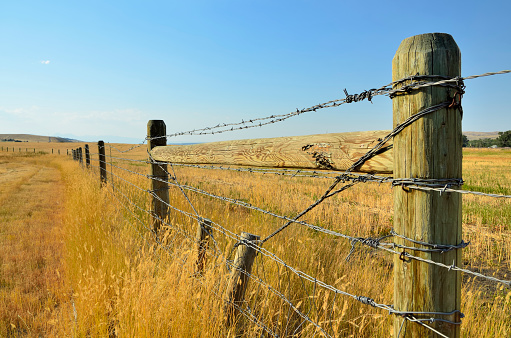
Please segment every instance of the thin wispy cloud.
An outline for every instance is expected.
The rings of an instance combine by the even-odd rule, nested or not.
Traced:
[[[50,63],[50,60],[44,60],[40,61],[41,64],[45,64],[46,65]]]

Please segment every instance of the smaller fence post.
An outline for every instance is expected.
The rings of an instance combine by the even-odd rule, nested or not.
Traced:
[[[54,153],[54,149],[52,147],[52,155]]]
[[[72,149],[72,156],[73,160],[76,160],[76,156],[75,149]]]
[[[197,268],[197,274],[201,276],[203,272],[206,261],[206,252],[209,246],[209,238],[210,240],[212,230],[211,225],[211,220],[207,219],[202,219],[202,217],[199,221],[197,229],[197,233],[196,237],[197,241],[198,255],[196,264]]]
[[[249,279],[248,275],[251,273],[253,263],[257,253],[255,249],[246,245],[247,242],[257,241],[261,237],[242,231],[241,236],[242,239],[238,246],[225,296],[226,305],[224,309],[224,315],[227,325],[231,326],[236,323],[239,312],[239,308],[243,302]]]
[[[83,165],[83,152],[81,147],[79,147],[78,150],[78,158],[80,165]]]
[[[168,181],[167,164],[160,162],[156,162],[150,157],[149,159],[151,163],[150,171],[151,185],[151,213],[152,217],[151,223],[153,230],[157,235],[162,224],[162,221],[168,217],[169,209],[167,205],[169,201]],[[147,126],[147,135],[148,139],[147,143],[149,152],[156,146],[167,146],[166,133],[166,126],[163,120],[149,120]]]
[[[89,147],[87,143],[85,146],[85,153],[86,163],[86,167],[89,168],[90,166],[90,156]]]
[[[104,141],[100,140],[98,143],[99,160],[101,184],[106,184],[107,182],[106,160],[105,154],[105,150]]]
[[[58,149],[58,155],[60,155],[60,149]]]

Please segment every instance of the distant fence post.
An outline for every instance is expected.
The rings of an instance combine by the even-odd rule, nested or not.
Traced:
[[[197,274],[202,275],[206,261],[206,252],[209,246],[209,242],[211,235],[212,228],[211,227],[211,220],[207,219],[199,219],[197,230],[196,240],[197,240],[198,255],[196,264],[197,268]]]
[[[78,150],[78,158],[80,165],[83,165],[83,152],[81,147],[79,147]]]
[[[72,149],[72,156],[73,160],[76,160],[76,150],[74,149]]]
[[[162,224],[162,220],[166,219],[168,215],[168,208],[169,198],[168,183],[167,164],[164,162],[156,162],[150,158],[151,166],[150,170],[151,186],[151,191],[152,195],[151,202],[151,211],[152,215],[151,224],[153,230],[157,235]],[[163,120],[150,120],[147,125],[148,149],[149,153],[155,146],[167,146],[166,133],[166,126]]]
[[[255,249],[246,245],[245,243],[259,240],[260,237],[243,231],[241,234],[242,241],[238,246],[231,273],[225,297],[226,304],[224,310],[225,323],[230,326],[236,323],[239,312],[239,307],[241,307],[243,302],[249,279],[248,274],[251,273],[253,263],[257,253]]]
[[[99,162],[100,170],[100,175],[101,185],[106,184],[107,182],[106,160],[105,154],[105,150],[104,141],[100,140],[98,143]]]
[[[394,137],[394,178],[449,179],[462,178],[462,135],[460,111],[455,107],[449,107],[431,113],[418,120]],[[432,244],[459,245],[462,239],[461,214],[461,194],[417,190],[394,187],[394,228],[397,233],[413,240]],[[421,262],[396,255],[394,259],[394,307],[396,311],[450,313],[461,308],[461,276],[460,272]],[[415,75],[439,75],[427,81],[436,81],[461,75],[461,55],[458,47],[451,35],[440,33],[416,35],[402,41],[393,59],[393,81]],[[440,103],[452,101],[457,96],[454,88],[434,86],[420,89],[393,98],[393,123],[394,127],[421,110]],[[394,337],[437,337],[436,333],[421,325],[407,321],[402,325],[405,318],[396,315],[394,322]],[[462,263],[460,248],[445,253],[403,250],[412,255],[449,265]],[[441,321],[426,323],[448,337],[460,337],[460,326]],[[460,323],[460,312],[451,315],[413,314],[415,318],[435,318]],[[395,236],[395,243],[410,247],[429,248]],[[410,80],[395,86],[408,85]]]
[[[90,166],[90,155],[89,148],[88,144],[85,144],[85,153],[86,163],[86,167],[89,168]]]

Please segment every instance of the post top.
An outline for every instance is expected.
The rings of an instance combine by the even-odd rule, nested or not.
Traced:
[[[454,39],[450,34],[444,33],[426,33],[409,37],[403,40],[400,45],[396,53],[397,54],[404,54],[408,53],[412,50],[416,52],[424,52],[433,50],[446,49],[451,49],[459,52],[459,48],[456,43]]]
[[[248,240],[250,241],[259,240],[260,238],[260,236],[254,235],[246,232],[242,232],[241,235],[242,239]]]

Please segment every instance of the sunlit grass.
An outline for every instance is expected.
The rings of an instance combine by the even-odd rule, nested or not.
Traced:
[[[235,337],[235,331],[223,325],[223,295],[229,273],[223,260],[232,257],[235,240],[213,231],[217,248],[223,255],[217,258],[213,250],[208,253],[205,275],[199,279],[194,276],[196,253],[194,239],[197,222],[174,210],[170,211],[169,224],[173,224],[164,240],[167,250],[157,247],[149,230],[148,180],[144,177],[106,166],[113,186],[100,187],[97,169],[85,170],[65,157],[38,156],[39,161],[53,161],[65,184],[63,221],[66,288],[58,297],[67,305],[67,318],[56,317],[59,324],[48,331],[57,336],[106,336],[110,335],[146,337]],[[263,245],[288,264],[343,291],[373,298],[377,303],[393,304],[393,256],[358,245],[347,262],[352,243],[297,225],[292,225]],[[391,336],[393,322],[387,312],[364,305],[346,296],[334,293],[302,279],[267,257],[258,254],[252,273],[289,299],[303,314],[322,325],[329,334],[346,337],[372,336],[378,337]],[[330,180],[196,169],[175,166],[174,170],[180,183],[195,186],[215,194],[240,200],[282,215],[293,216],[311,204],[331,184]],[[511,279],[511,204],[509,200],[463,195],[464,240],[472,242],[463,252],[465,267],[505,279]],[[389,185],[360,184],[327,200],[304,217],[307,222],[353,236],[379,237],[389,233],[393,218],[392,189]],[[510,290],[492,282],[465,277],[462,291],[463,337],[503,337],[511,335]],[[281,336],[313,337],[316,328],[298,316],[280,297],[256,281],[251,281],[246,294],[247,307],[259,321]],[[197,213],[238,234],[244,231],[265,237],[282,225],[283,221],[258,212],[190,192],[186,192]],[[511,151],[468,150],[464,154],[464,179],[467,189],[500,193],[511,190]],[[170,187],[170,201],[177,209],[196,214],[179,189]],[[245,318],[238,323],[237,332],[244,336],[259,336],[265,331]],[[115,160],[113,164],[147,174],[148,164]],[[146,148],[141,147],[129,153],[112,152],[112,156],[144,159]],[[122,179],[130,181],[141,189],[125,183]]]

